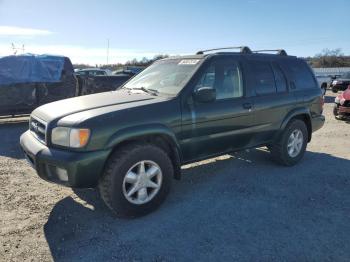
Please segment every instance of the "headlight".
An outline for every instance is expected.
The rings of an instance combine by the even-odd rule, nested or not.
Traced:
[[[80,129],[64,127],[57,127],[52,130],[51,140],[53,144],[67,147],[78,148],[84,147],[87,143],[89,139],[90,135],[90,130],[88,129]]]

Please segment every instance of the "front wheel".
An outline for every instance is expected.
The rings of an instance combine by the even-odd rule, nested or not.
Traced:
[[[294,165],[301,160],[305,152],[307,144],[308,138],[308,133],[307,128],[304,122],[298,119],[295,119],[290,122],[285,129],[282,134],[280,138],[270,148],[272,156],[274,160],[283,165],[290,166]]]
[[[99,189],[101,197],[114,214],[120,217],[132,217],[144,215],[156,209],[165,199],[170,189],[173,172],[173,168],[172,163],[167,154],[161,148],[148,144],[131,144],[115,152],[108,161],[104,174],[99,183]]]

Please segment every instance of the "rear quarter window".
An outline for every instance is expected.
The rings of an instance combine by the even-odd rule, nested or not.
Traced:
[[[317,88],[317,84],[309,67],[305,62],[301,60],[295,59],[296,60],[282,61],[281,64],[282,66],[285,71],[287,71],[292,81],[294,82],[296,89],[308,89]]]

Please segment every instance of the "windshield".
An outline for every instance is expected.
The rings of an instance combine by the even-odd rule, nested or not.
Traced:
[[[345,73],[340,77],[346,79],[350,79],[350,72],[346,72],[348,73]]]
[[[156,62],[144,70],[136,76],[123,87],[133,89],[144,89],[151,90],[159,94],[163,94],[173,96],[177,95],[197,69],[200,63],[201,59],[169,59]]]

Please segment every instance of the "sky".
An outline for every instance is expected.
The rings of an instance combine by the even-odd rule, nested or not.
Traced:
[[[350,55],[350,0],[344,0],[229,0],[178,0],[174,1],[168,0],[106,0],[102,1],[92,0],[30,0],[0,0],[0,56],[14,54],[13,43],[19,55],[24,44],[24,53],[64,55],[70,57],[73,63],[86,63],[91,65],[107,63],[107,46],[109,41],[108,63],[121,63],[134,58],[140,59],[144,57],[151,58],[157,54],[168,54],[172,55],[191,54],[199,50],[218,47],[247,45],[252,49],[265,49],[284,48],[290,54],[300,56],[312,56],[327,48],[331,49],[340,48],[344,54]]]

